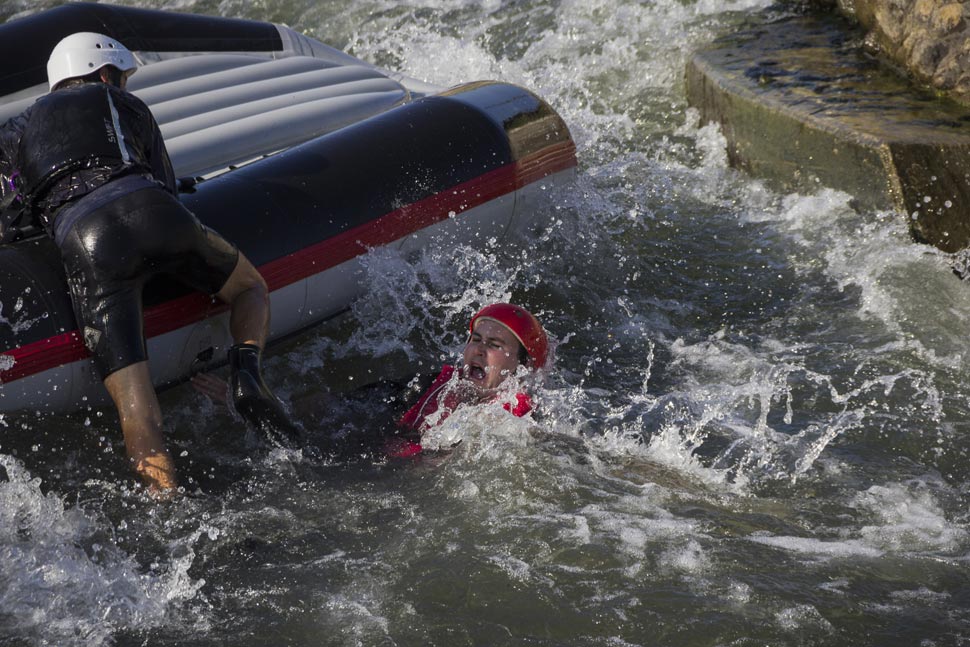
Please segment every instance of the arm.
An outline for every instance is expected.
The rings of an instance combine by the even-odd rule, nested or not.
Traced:
[[[361,398],[376,397],[382,392],[396,394],[390,399],[395,401],[393,420],[396,421],[404,411],[411,407],[419,396],[428,388],[435,378],[433,374],[418,376],[406,384],[388,380],[382,380],[354,390],[351,395]],[[318,417],[326,413],[334,404],[333,394],[312,391],[292,398],[290,404],[298,418],[305,419]],[[228,407],[229,384],[223,379],[212,374],[203,372],[195,375],[190,380],[192,387],[217,405]]]
[[[177,182],[173,168],[162,135],[158,126],[153,117],[151,119],[153,134],[150,154],[153,176],[167,188],[172,194],[177,194]]]
[[[218,405],[228,408],[229,396],[229,386],[225,380],[209,373],[198,373],[190,379],[191,384],[194,389]],[[304,419],[322,413],[324,408],[332,405],[332,396],[318,392],[305,394],[291,399],[290,404],[297,418]]]
[[[6,242],[14,237],[15,233],[13,226],[20,216],[20,204],[18,196],[18,190],[14,180],[17,174],[17,157],[20,141],[27,119],[27,110],[25,112],[9,120],[0,127],[0,241]]]
[[[129,92],[114,88],[113,95],[117,101],[119,109],[125,111],[123,123],[127,125],[132,137],[130,144],[138,148],[139,152],[143,157],[141,164],[147,163],[153,179],[159,182],[172,194],[177,194],[176,179],[163,137],[157,122],[149,107],[137,96]]]
[[[27,111],[10,119],[0,127],[0,199],[7,197],[12,188],[12,177],[16,171],[16,159],[21,137],[26,123]]]
[[[198,392],[205,396],[217,405],[227,406],[229,394],[228,392],[229,388],[226,381],[209,373],[199,373],[191,377],[190,381],[193,388]]]

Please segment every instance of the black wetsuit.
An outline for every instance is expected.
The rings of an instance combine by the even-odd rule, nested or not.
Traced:
[[[222,288],[237,264],[238,250],[204,225],[178,201],[174,173],[158,127],[148,107],[134,95],[104,83],[83,83],[46,94],[23,113],[0,127],[0,195],[15,189],[24,207],[39,221],[61,251],[79,327],[101,377],[146,359],[141,293],[144,283],[154,275],[168,273],[197,289],[213,295]]]

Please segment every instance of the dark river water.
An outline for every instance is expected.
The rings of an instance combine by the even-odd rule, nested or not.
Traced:
[[[534,309],[556,339],[556,366],[539,395],[540,413],[520,420],[495,409],[459,410],[443,432],[464,440],[454,452],[402,465],[323,457],[316,451],[262,451],[238,424],[186,386],[163,393],[167,433],[188,494],[170,503],[151,503],[128,476],[115,415],[110,409],[54,418],[0,416],[0,619],[0,646],[462,646],[941,646],[970,644],[969,289],[951,273],[947,256],[911,241],[902,215],[854,212],[845,193],[781,194],[727,166],[724,140],[716,126],[700,124],[684,101],[683,72],[691,51],[736,28],[768,5],[764,1],[664,0],[435,0],[415,1],[138,0],[131,5],[283,22],[368,61],[441,85],[495,78],[530,87],[564,116],[577,143],[580,166],[574,186],[548,196],[546,234],[478,248],[431,247],[414,259],[379,250],[364,259],[367,294],[348,315],[289,342],[267,358],[267,375],[288,399],[309,392],[326,405],[307,424],[316,436],[365,434],[390,416],[380,397],[346,392],[377,377],[434,370],[461,350],[467,317],[480,303],[507,298]],[[0,21],[61,3],[3,0]]]

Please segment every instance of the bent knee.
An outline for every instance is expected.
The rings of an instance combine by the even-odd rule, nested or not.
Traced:
[[[266,290],[268,289],[265,279],[247,257],[240,253],[238,262],[234,274],[239,272],[239,280],[248,288],[254,288]]]
[[[268,287],[264,278],[246,257],[240,253],[237,264],[229,278],[217,296],[226,301],[230,301],[243,292],[252,291],[261,294],[268,300]]]

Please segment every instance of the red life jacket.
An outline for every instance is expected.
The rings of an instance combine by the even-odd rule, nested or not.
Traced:
[[[457,389],[445,389],[457,370],[454,366],[445,365],[433,383],[418,400],[397,422],[397,426],[408,431],[421,432],[432,426],[426,419],[441,410],[440,414],[434,424],[441,424],[462,401],[461,395]],[[397,436],[393,441],[388,443],[387,452],[390,457],[402,458],[417,455],[423,450],[420,444]],[[532,399],[525,393],[516,393],[514,406],[508,401],[502,407],[517,417],[523,417],[532,410]]]

